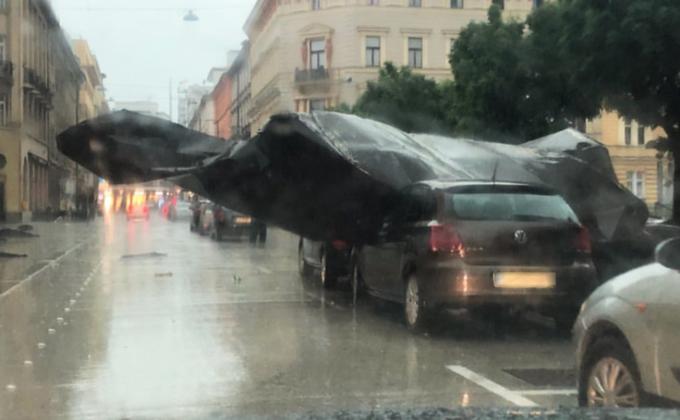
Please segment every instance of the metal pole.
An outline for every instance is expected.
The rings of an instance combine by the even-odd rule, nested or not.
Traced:
[[[169,83],[169,110],[170,120],[172,123],[173,119],[173,93],[172,82],[172,78],[170,78]]]

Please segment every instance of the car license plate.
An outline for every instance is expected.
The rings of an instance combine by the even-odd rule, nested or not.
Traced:
[[[554,272],[496,272],[494,275],[494,286],[498,288],[515,289],[547,289],[555,287],[556,280],[556,276]]]
[[[235,218],[235,223],[238,224],[250,224],[252,219],[249,217],[245,217],[241,216]]]

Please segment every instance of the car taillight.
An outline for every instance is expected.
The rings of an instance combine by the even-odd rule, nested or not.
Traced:
[[[333,248],[339,251],[342,251],[348,248],[348,243],[342,240],[334,240],[330,242]]]
[[[576,238],[576,249],[580,252],[590,254],[592,251],[591,237],[588,229],[582,226],[580,229]]]
[[[449,224],[436,224],[434,225],[430,225],[429,247],[431,252],[438,253],[447,253],[457,255],[463,257],[465,252],[463,243],[459,235],[453,226]]]

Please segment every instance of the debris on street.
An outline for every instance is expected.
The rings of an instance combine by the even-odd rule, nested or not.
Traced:
[[[141,258],[150,258],[163,257],[167,256],[167,254],[153,251],[155,252],[142,253],[132,254],[126,254],[121,257],[122,259]]]

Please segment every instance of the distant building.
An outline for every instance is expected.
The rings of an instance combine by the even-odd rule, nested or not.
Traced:
[[[217,135],[215,120],[215,104],[212,94],[208,94],[203,97],[190,122],[188,127],[194,130],[213,136]]]
[[[177,122],[182,125],[188,126],[201,101],[204,96],[212,91],[212,85],[196,85],[198,84],[188,85],[184,83],[178,87],[178,118]]]
[[[222,75],[219,81],[211,94],[214,105],[214,116],[215,134],[219,137],[226,139],[230,139],[232,135],[231,115],[232,93],[232,79],[229,74],[225,72]]]
[[[627,119],[614,112],[603,111],[599,117],[587,122],[586,127],[586,133],[606,145],[609,151],[619,182],[625,186],[632,192],[646,202],[652,214],[661,217],[670,217],[673,192],[673,178],[674,164],[672,158],[659,156],[656,150],[646,146],[648,142],[666,136],[661,128],[653,129],[642,125],[633,120]]]
[[[116,101],[114,104],[114,110],[125,110],[137,112],[143,114],[165,119],[170,120],[170,116],[166,113],[159,111],[159,103],[152,101]]]
[[[1,2],[0,15],[0,156],[4,164],[0,164],[0,220],[15,221],[28,220],[62,210],[74,205],[74,190],[68,190],[74,184],[75,164],[61,156],[56,147],[56,135],[63,129],[77,122],[80,86],[86,79],[72,50],[69,41],[61,29],[49,2],[44,0],[15,0]]]
[[[448,57],[452,44],[461,30],[472,21],[485,21],[492,0],[322,0],[293,1],[257,0],[244,27],[250,41],[251,101],[249,116],[254,131],[260,129],[274,113],[289,111],[305,112],[335,107],[342,103],[352,105],[365,90],[368,81],[377,79],[380,67],[387,61],[413,68],[415,72],[439,80],[450,79],[452,75]],[[493,0],[503,8],[506,17],[524,18],[539,2],[528,0]]]
[[[231,66],[228,73],[231,84],[231,98],[230,105],[231,127],[231,134],[237,137],[246,139],[250,138],[251,134],[249,114],[251,99],[250,62],[249,61],[249,42],[244,42],[241,50]]]
[[[72,42],[72,48],[80,64],[80,68],[84,78],[79,91],[79,103],[77,117],[79,121],[90,119],[109,112],[108,104],[105,96],[104,81],[105,76],[101,70],[97,59],[91,50],[88,42],[83,39],[77,39]],[[94,205],[97,199],[98,185],[98,176],[76,165],[74,172],[75,207],[81,216],[88,212],[91,217],[95,209]]]

